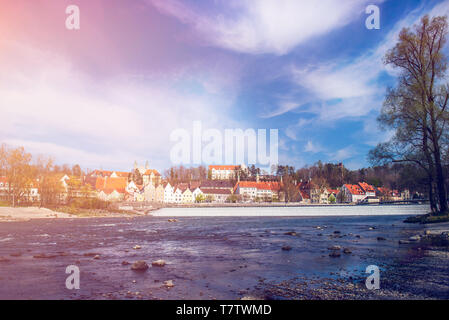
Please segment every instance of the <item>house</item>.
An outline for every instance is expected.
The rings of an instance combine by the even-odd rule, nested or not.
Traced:
[[[138,170],[141,176],[142,176],[143,184],[145,185],[152,184],[156,186],[162,182],[162,178],[160,174],[157,170],[153,169],[150,169],[149,165],[147,160],[145,166],[139,166],[137,162],[134,163],[134,170]]]
[[[232,194],[231,190],[225,189],[201,189],[202,192],[206,198],[206,201],[210,202],[223,203],[227,201],[228,199]]]
[[[127,190],[128,186],[128,177],[96,177],[95,189],[99,198],[103,200],[110,201],[123,201],[128,194]]]
[[[167,182],[164,187],[164,191],[163,202],[166,203],[173,203],[174,201],[174,188],[171,184]]]
[[[186,188],[182,193],[182,198],[181,203],[186,204],[190,204],[195,202],[195,197],[194,199],[192,191],[188,188]]]
[[[145,201],[154,202],[156,201],[156,189],[154,185],[150,183],[150,184],[145,185],[144,190],[144,195]]]
[[[344,184],[341,189],[343,202],[357,203],[358,202],[362,201],[366,196],[365,191],[357,184]]]
[[[183,195],[183,191],[182,190],[178,188],[174,188],[173,196],[172,199],[172,203],[176,203],[178,204],[182,203],[183,198],[182,193]]]
[[[376,197],[376,193],[375,188],[371,185],[370,185],[365,182],[359,182],[358,185],[362,188],[365,193],[366,196],[372,197]]]
[[[237,179],[238,175],[238,172],[242,166],[238,165],[211,165],[209,166],[210,178],[213,180],[228,180]]]
[[[194,189],[192,193],[193,195],[194,202],[198,202],[195,200],[197,200],[199,196],[204,195],[204,194],[200,188],[201,187],[198,187]]]
[[[328,200],[329,194],[326,188],[320,188],[313,182],[309,179],[310,180],[303,182],[302,180],[297,186],[299,190],[299,191],[302,198],[302,202],[309,203],[328,203]]]
[[[340,190],[336,189],[327,188],[328,196],[328,202],[326,202],[330,204],[338,202],[339,196],[338,198],[339,192],[339,191]],[[335,201],[332,201],[333,200]]]
[[[278,194],[280,190],[280,184],[277,182],[269,182],[241,181],[236,184],[234,189],[234,193],[241,195],[243,201],[252,201],[256,200],[263,201],[271,201],[278,198]]]

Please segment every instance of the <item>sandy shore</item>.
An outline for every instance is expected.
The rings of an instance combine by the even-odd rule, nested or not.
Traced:
[[[0,222],[17,221],[26,221],[34,219],[65,218],[72,218],[77,217],[66,213],[57,212],[46,208],[32,207],[20,207],[16,208],[10,207],[0,207]]]
[[[128,217],[143,215],[137,212],[123,212],[119,213],[106,211],[102,210],[86,210],[85,212],[81,212],[77,214],[72,214],[61,212],[55,211],[47,208],[31,207],[19,207],[15,208],[11,207],[0,207],[0,222],[6,222],[27,221],[41,219],[63,219],[86,218],[95,218]]]

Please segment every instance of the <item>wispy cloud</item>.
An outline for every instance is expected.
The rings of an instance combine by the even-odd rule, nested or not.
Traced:
[[[254,0],[232,1],[214,1],[226,9],[213,16],[210,11],[206,13],[199,9],[195,10],[181,2],[176,0],[146,0],[164,13],[174,16],[184,23],[190,25],[210,44],[234,51],[253,54],[268,53],[282,55],[308,40],[349,24],[364,13],[364,9],[368,3],[377,3],[382,1],[374,0],[332,0],[310,1],[284,0]]]
[[[320,144],[315,143],[310,140],[306,143],[304,150],[307,152],[314,153],[318,153],[324,151],[324,148],[319,145]]]

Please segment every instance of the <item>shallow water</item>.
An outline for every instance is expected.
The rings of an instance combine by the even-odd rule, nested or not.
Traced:
[[[178,222],[169,222],[166,217],[110,218],[47,220],[5,223],[0,224],[0,239],[11,238],[0,244],[0,255],[10,261],[0,263],[0,298],[19,299],[102,299],[108,294],[107,298],[136,298],[131,292],[139,292],[141,299],[235,299],[253,291],[261,281],[274,282],[300,277],[334,278],[364,275],[365,268],[372,263],[378,265],[382,270],[394,263],[416,261],[423,258],[423,252],[411,250],[412,245],[399,245],[397,241],[423,231],[423,226],[402,223],[404,215],[386,215],[366,216],[361,214],[348,216],[282,217],[225,217],[177,217]],[[137,273],[122,265],[122,261],[144,260],[149,264],[156,259],[163,259],[168,263],[164,268],[151,267],[146,273]],[[69,265],[78,265],[81,271],[81,289],[76,291],[65,289],[65,268]],[[336,258],[329,257],[328,246],[339,245],[343,248],[350,248],[353,253]],[[175,287],[169,290],[161,286],[164,280],[173,280]],[[422,207],[405,206],[411,213],[419,211]],[[43,253],[53,257],[41,259],[33,257]],[[291,246],[291,251],[280,250],[284,246]],[[285,235],[290,231],[296,232],[297,236]],[[382,242],[376,239],[380,236],[388,239]],[[142,246],[140,250],[133,250],[134,245]],[[97,253],[101,259],[92,259]],[[288,211],[296,208],[279,208]],[[179,209],[169,210],[176,213]],[[356,207],[364,210],[368,207]]]

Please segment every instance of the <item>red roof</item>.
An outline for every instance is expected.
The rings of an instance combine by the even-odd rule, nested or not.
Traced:
[[[365,195],[365,193],[359,185],[345,184],[344,186],[348,189],[351,194],[356,195]]]
[[[205,194],[231,194],[231,191],[228,189],[201,189],[201,191]]]
[[[8,181],[7,177],[3,176],[1,177],[0,178],[0,183],[4,183],[4,184],[8,182]]]
[[[302,190],[299,190],[300,193],[302,198],[305,199],[310,199],[310,197],[308,193]]]
[[[210,165],[209,168],[209,170],[214,170],[212,169],[219,170],[237,170],[241,167],[238,165]]]
[[[373,186],[368,184],[365,182],[360,182],[358,183],[361,188],[366,192],[375,192],[375,190]]]
[[[151,175],[152,172],[155,176],[160,176],[160,174],[157,170],[153,169],[147,169],[144,174],[145,175]]]
[[[125,193],[126,191],[127,182],[127,178],[121,177],[114,178],[108,177],[97,177],[95,185],[95,189],[99,191],[104,191],[104,192],[108,191],[112,192],[113,190],[117,190],[117,192],[121,193]]]
[[[237,187],[244,188],[253,188],[261,190],[266,190],[279,191],[280,189],[280,184],[277,182],[263,182],[245,181],[241,181],[236,184],[235,189],[237,189]]]

